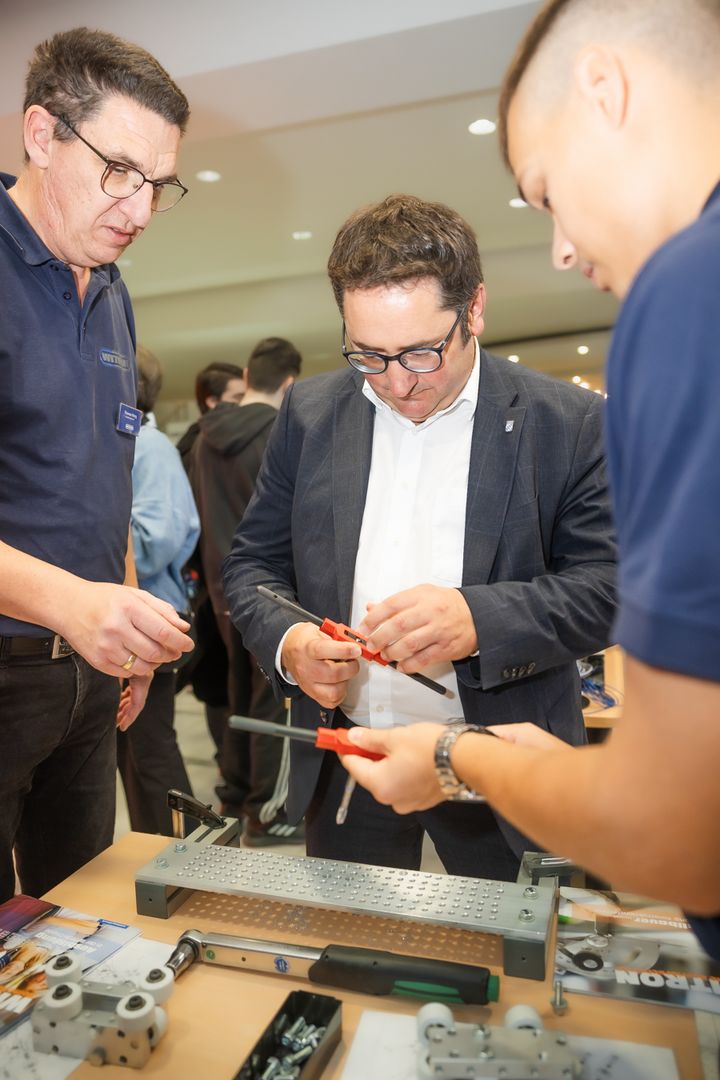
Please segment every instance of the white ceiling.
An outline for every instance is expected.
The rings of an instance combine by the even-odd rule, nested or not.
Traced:
[[[191,192],[176,210],[157,218],[121,266],[135,305],[140,340],[159,354],[166,370],[165,399],[191,397],[194,372],[213,359],[243,363],[256,340],[271,333],[291,338],[304,354],[306,375],[339,365],[339,323],[324,268],[335,232],[350,212],[391,192],[404,191],[448,203],[465,215],[478,233],[490,299],[484,342],[531,365],[566,377],[578,372],[597,386],[616,306],[611,297],[596,293],[579,274],[556,274],[549,265],[549,221],[529,210],[508,207],[515,186],[501,165],[494,136],[470,136],[466,125],[480,116],[494,118],[499,80],[514,47],[538,4],[498,0],[309,0],[209,0],[191,5],[179,0],[63,0],[0,0],[0,169],[17,172],[21,162],[20,123],[25,67],[35,44],[56,31],[83,24],[113,31],[150,49],[172,73],[189,98],[193,111],[178,170]],[[219,184],[202,184],[194,178],[200,168],[222,172]],[[293,241],[293,230],[312,230],[311,241]],[[581,359],[575,350],[584,341],[591,353]]]

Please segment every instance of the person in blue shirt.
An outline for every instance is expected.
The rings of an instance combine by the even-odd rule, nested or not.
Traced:
[[[0,173],[0,750],[0,902],[14,894],[16,866],[23,893],[41,895],[112,843],[115,805],[115,722],[126,728],[141,709],[153,669],[192,648],[185,623],[168,603],[133,587],[134,569],[126,576],[131,498],[131,471],[139,417],[136,411],[135,330],[129,297],[115,263],[158,213],[173,206],[186,191],[176,177],[177,150],[190,113],[187,100],[157,61],[144,50],[107,33],[81,28],[57,34],[38,46],[30,63],[25,90],[23,125],[25,163],[19,178]],[[119,704],[120,677],[127,677],[127,687]]]
[[[579,268],[597,288],[612,290],[623,302],[609,361],[607,440],[620,553],[619,611],[614,635],[626,652],[624,718],[607,743],[585,749],[562,747],[533,725],[497,729],[508,741],[463,732],[449,752],[449,763],[459,779],[485,794],[495,807],[544,846],[575,858],[617,887],[669,900],[702,917],[691,920],[707,951],[720,959],[720,506],[720,112],[720,5],[702,0],[549,0],[534,19],[505,77],[499,112],[503,151],[524,199],[553,217],[553,260],[558,269]],[[404,811],[441,799],[434,758],[439,732],[430,725],[381,735],[358,732],[354,740],[389,755],[380,763],[345,759],[351,772],[381,799]],[[370,645],[414,670],[392,638],[392,623],[374,610],[364,622]]]
[[[137,350],[138,384],[137,406],[144,415],[137,442],[132,477],[131,537],[139,587],[171,605],[183,618],[187,618],[189,600],[183,569],[195,549],[200,533],[199,519],[191,488],[178,451],[165,434],[158,429],[153,410],[162,385],[162,369],[156,356],[141,345]],[[167,790],[173,788],[192,794],[191,786],[178,745],[174,725],[174,708],[178,663],[172,661],[156,669],[141,713],[127,730],[118,732],[118,767],[125,791],[132,830],[172,835],[171,813],[167,805]]]

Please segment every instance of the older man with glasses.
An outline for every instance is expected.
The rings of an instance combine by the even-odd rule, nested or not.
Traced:
[[[126,728],[141,710],[154,668],[192,648],[184,624],[171,606],[138,589],[128,552],[132,461],[141,419],[136,407],[135,331],[129,296],[114,262],[150,223],[154,212],[171,208],[187,192],[175,174],[178,146],[189,115],[188,101],[155,59],[143,50],[106,33],[81,29],[58,34],[37,47],[28,71],[24,107],[25,166],[19,178],[0,173],[0,371],[0,761],[0,901],[14,893],[13,848],[22,890],[37,897],[112,842],[115,799],[115,722]]]
[[[280,695],[291,696],[294,722],[311,729],[324,725],[385,728],[432,719],[447,724],[443,779],[450,802],[403,818],[358,787],[341,826],[335,818],[348,777],[334,753],[323,754],[304,743],[293,743],[288,810],[291,823],[305,814],[308,854],[413,869],[419,867],[423,834],[427,832],[450,873],[514,880],[526,839],[456,781],[448,764],[450,745],[466,727],[529,720],[574,744],[585,742],[576,659],[606,646],[614,609],[615,551],[600,434],[602,399],[486,353],[477,341],[484,328],[485,290],[476,239],[466,222],[450,208],[401,194],[358,212],[340,230],[329,260],[329,275],[343,321],[342,353],[352,368],[300,382],[289,390],[272,433],[256,489],[226,564],[226,590],[233,620]],[[362,660],[359,645],[334,639],[256,592],[261,584],[315,613],[356,627],[398,670]],[[439,684],[440,694],[405,675],[419,673]]]

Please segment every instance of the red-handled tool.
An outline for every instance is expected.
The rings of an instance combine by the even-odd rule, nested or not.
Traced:
[[[242,716],[230,716],[229,725],[232,729],[267,735],[273,735],[312,743],[317,748],[333,751],[339,755],[353,754],[375,760],[381,760],[384,755],[366,750],[349,741],[347,728],[319,728],[315,731]]]
[[[306,610],[287,598],[263,586],[257,586],[258,593],[276,603],[301,616],[304,621],[311,622],[319,627],[320,631],[334,640],[341,641],[350,641],[360,646],[362,657],[367,660],[397,669],[397,662],[389,661],[382,657],[381,652],[373,652],[367,648],[367,640],[351,628],[328,618],[321,618]],[[445,686],[419,673],[399,672],[441,695],[446,695],[449,691]]]

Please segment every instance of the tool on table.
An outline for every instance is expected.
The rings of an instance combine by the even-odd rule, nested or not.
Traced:
[[[188,930],[180,938],[165,966],[172,970],[176,978],[195,961],[304,978],[314,983],[377,995],[388,995],[471,1004],[485,1004],[498,998],[500,979],[484,967],[340,945],[328,945],[323,949],[285,943]]]
[[[321,632],[338,641],[349,641],[360,645],[363,658],[398,670],[396,661],[389,661],[383,658],[380,652],[372,652],[367,647],[367,640],[354,630],[343,624],[327,618],[321,618],[306,610],[287,598],[263,586],[257,586],[258,593],[276,603],[301,616],[304,621],[312,622],[320,628]],[[439,694],[446,695],[449,691],[445,686],[419,673],[399,672]]]
[[[193,891],[273,902],[312,909],[382,917],[423,927],[423,935],[441,948],[446,927],[480,934],[474,948],[489,957],[496,956],[501,942],[504,973],[532,979],[545,979],[549,942],[555,914],[554,890],[517,884],[299,856],[279,855],[226,846],[232,835],[227,829],[213,831],[202,826],[184,840],[173,840],[135,873],[137,914],[167,919]],[[322,926],[322,914],[307,912],[307,920]]]

